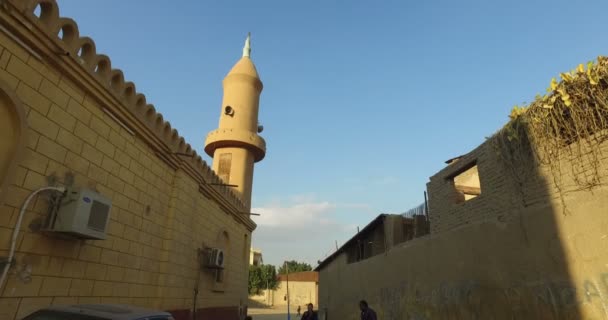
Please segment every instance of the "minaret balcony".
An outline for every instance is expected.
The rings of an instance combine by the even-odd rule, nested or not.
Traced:
[[[229,147],[234,148],[244,148],[250,150],[254,155],[255,163],[261,160],[265,157],[266,149],[266,143],[264,139],[256,133],[250,131],[234,129],[220,128],[209,133],[205,142],[205,151],[209,156],[213,157],[216,149]]]

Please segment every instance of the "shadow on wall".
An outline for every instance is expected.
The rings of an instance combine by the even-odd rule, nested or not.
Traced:
[[[580,189],[564,168],[563,175],[537,165],[528,141],[505,147],[488,140],[478,148],[432,177],[428,186],[432,231],[431,235],[404,243],[383,254],[355,263],[348,263],[344,253],[320,270],[320,309],[326,312],[326,319],[358,319],[357,302],[365,298],[382,319],[608,319],[608,218],[605,213],[608,203],[608,187],[597,187],[592,191]],[[466,189],[470,196],[462,197],[462,190],[454,181],[454,177],[477,165],[481,190]],[[573,167],[568,159],[560,162],[563,168]],[[600,146],[608,151],[608,143]],[[561,193],[557,192],[555,181],[560,188]]]

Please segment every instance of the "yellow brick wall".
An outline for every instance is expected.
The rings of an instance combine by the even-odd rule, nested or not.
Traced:
[[[318,308],[318,286],[317,282],[289,281],[289,296],[290,310],[295,311],[299,305],[301,309],[302,314],[307,308],[307,303],[313,303],[315,310]],[[277,288],[272,294],[273,299],[272,306],[286,306],[287,302],[285,298],[287,295],[287,281],[280,281]]]
[[[113,202],[107,240],[93,241],[65,240],[47,236],[35,231],[34,224],[44,216],[47,204],[43,196],[38,196],[25,215],[17,245],[16,269],[31,268],[31,281],[23,281],[12,272],[0,295],[0,319],[18,319],[37,308],[53,304],[76,303],[126,303],[161,309],[187,309],[191,307],[197,272],[196,249],[203,245],[214,246],[218,235],[224,230],[228,231],[230,244],[223,288],[217,287],[210,273],[201,273],[198,307],[237,306],[247,298],[247,269],[251,232],[216,203],[199,192],[198,183],[182,170],[175,170],[155,155],[154,151],[137,134],[133,136],[103,111],[96,98],[44,61],[35,57],[0,31],[0,79],[13,89],[23,105],[29,127],[27,147],[8,192],[5,203],[0,206],[0,256],[6,256],[19,208],[31,191],[48,185],[47,179],[52,176],[62,182],[68,172],[74,175],[75,185],[94,188]]]

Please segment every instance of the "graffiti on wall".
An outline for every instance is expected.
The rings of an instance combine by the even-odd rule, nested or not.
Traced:
[[[402,281],[393,286],[380,288],[375,296],[370,297],[376,304],[380,318],[388,320],[399,319],[429,319],[433,318],[454,319],[492,319],[499,313],[513,317],[560,319],[575,319],[579,314],[579,308],[584,305],[599,317],[608,319],[608,273],[603,273],[575,285],[567,281],[553,281],[518,284],[506,288],[483,285],[476,281],[441,282],[437,287],[427,288],[421,284]]]

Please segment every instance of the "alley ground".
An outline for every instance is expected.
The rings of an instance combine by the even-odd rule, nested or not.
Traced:
[[[284,307],[279,309],[267,308],[253,308],[248,310],[248,315],[252,316],[252,320],[287,320],[287,315],[286,308]],[[291,316],[291,320],[297,320],[300,318],[292,311]]]

